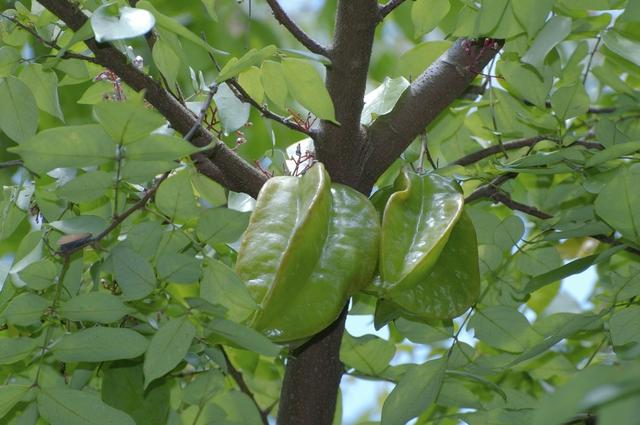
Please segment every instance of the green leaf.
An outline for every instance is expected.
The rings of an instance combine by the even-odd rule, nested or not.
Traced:
[[[192,255],[176,253],[165,253],[160,255],[156,261],[156,266],[159,280],[167,281],[175,283],[188,284],[197,282],[200,278],[201,270],[201,262]]]
[[[445,340],[453,337],[453,330],[451,326],[433,326],[426,324],[411,321],[401,317],[395,320],[394,323],[396,328],[404,337],[417,344],[430,344],[436,342]]]
[[[10,237],[16,230],[20,224],[25,219],[25,215],[24,211],[17,207],[16,204],[9,199],[6,199],[0,202],[0,240],[4,240]]]
[[[270,58],[276,54],[277,50],[276,46],[270,45],[258,50],[256,49],[252,49],[240,58],[231,58],[220,71],[215,81],[221,83],[236,76],[242,72],[249,69],[253,66],[257,66],[261,65],[263,61]]]
[[[126,146],[124,152],[125,161],[131,160],[138,161],[173,161],[190,155],[203,149],[190,144],[182,138],[158,134],[152,134],[143,139]]]
[[[230,268],[224,264],[214,259],[207,259],[205,262],[204,274],[200,286],[200,297],[212,304],[217,304],[221,305],[227,309],[227,317],[234,321],[241,322],[247,319],[258,307],[244,283],[236,273]]]
[[[21,57],[19,51],[13,47],[9,46],[0,46],[0,79],[11,75],[18,64],[21,60]]]
[[[265,93],[261,79],[262,74],[261,69],[253,66],[238,75],[238,82],[242,88],[246,91],[249,96],[259,104],[263,104]]]
[[[565,39],[571,33],[571,19],[563,16],[555,16],[545,23],[545,25],[537,35],[528,51],[522,58],[522,61],[531,65],[536,68],[541,69],[547,56],[555,46]]]
[[[361,124],[366,125],[370,125],[378,117],[391,112],[398,100],[410,84],[404,77],[400,77],[392,79],[387,77],[380,86],[368,93],[364,99],[364,105],[361,117]]]
[[[60,387],[41,388],[37,396],[38,411],[43,418],[52,425],[136,425],[132,418],[123,412],[115,409],[102,402],[98,397],[87,392]]]
[[[640,244],[640,193],[637,189],[640,184],[640,165],[636,164],[630,167],[624,165],[612,180],[601,190],[595,201],[595,212],[609,225],[621,233],[623,237],[627,238],[636,243]]]
[[[122,290],[124,300],[135,300],[144,298],[152,292],[156,286],[156,277],[152,267],[148,260],[126,246],[120,245],[113,249],[110,257],[113,264],[114,276],[119,286]]]
[[[94,10],[90,20],[93,31],[97,42],[102,42],[132,38],[143,35],[150,31],[155,26],[155,18],[148,10],[125,7],[119,7],[115,2],[103,5]]]
[[[175,86],[181,64],[180,61],[180,57],[175,53],[170,44],[165,41],[162,37],[158,37],[152,48],[152,57],[154,63],[162,75],[172,87]]]
[[[435,402],[440,391],[444,377],[446,366],[446,362],[442,359],[436,359],[414,367],[407,371],[385,401],[382,410],[382,425],[404,425],[411,419],[419,415]]]
[[[30,264],[18,273],[21,280],[31,289],[38,291],[43,290],[56,283],[60,268],[56,263],[49,259],[42,259],[44,260],[37,261]]]
[[[546,100],[553,80],[549,79],[544,80],[530,65],[517,62],[505,61],[499,61],[498,73],[503,76],[506,81],[509,92],[520,98],[525,99],[543,110],[546,106]]]
[[[130,329],[122,328],[113,328],[97,326],[64,335],[60,341],[53,347],[52,352],[57,359],[64,362],[99,362],[135,358],[146,352],[148,342],[142,335]]]
[[[128,144],[136,141],[148,136],[153,131],[165,124],[165,119],[157,112],[146,107],[140,102],[129,101],[127,102],[104,102],[94,105],[94,111],[95,117],[112,139],[117,142],[123,144]]]
[[[0,418],[4,418],[7,413],[29,392],[31,386],[27,385],[19,385],[12,384],[8,385],[4,385],[0,386]]]
[[[206,10],[209,15],[214,21],[218,21],[217,13],[216,12],[215,8],[216,0],[201,0],[201,1],[205,7]]]
[[[228,134],[241,128],[246,124],[249,118],[250,110],[250,104],[240,101],[226,83],[224,83],[219,85],[218,89],[214,97],[214,101],[218,109],[218,114],[224,130]]]
[[[156,205],[161,212],[167,216],[176,220],[181,221],[192,220],[199,212],[189,177],[189,173],[183,170],[174,174],[164,181],[159,187],[155,197]]]
[[[581,83],[573,84],[575,85],[560,88],[553,93],[551,97],[551,105],[554,112],[559,119],[563,121],[586,113],[589,109],[590,101],[583,84]]]
[[[215,369],[211,369],[205,373],[197,375],[193,381],[189,382],[183,391],[183,399],[186,403],[194,405],[209,401],[214,395],[220,391],[225,389],[225,377],[221,372]]]
[[[262,64],[261,68],[262,72],[261,77],[264,90],[267,97],[278,107],[285,110],[288,91],[282,65],[278,62],[266,60]]]
[[[503,220],[495,229],[493,237],[493,242],[499,247],[504,250],[509,250],[518,243],[525,233],[525,227],[521,218],[515,215],[510,215]]]
[[[82,174],[72,180],[61,186],[56,191],[57,195],[72,202],[79,203],[87,203],[95,200],[104,195],[107,191],[115,186],[113,174],[99,170]]]
[[[450,4],[449,0],[417,0],[412,3],[411,16],[415,31],[415,38],[418,38],[432,31],[448,13],[450,9]]]
[[[196,334],[196,329],[186,316],[176,319],[172,319],[162,325],[152,338],[146,353],[143,367],[145,379],[145,390],[152,381],[168,373],[182,361],[186,355]]]
[[[25,163],[26,167],[41,175],[57,167],[73,167],[77,168],[95,166],[114,160],[116,151],[115,146],[111,139],[99,125],[91,124],[90,125],[68,126],[49,129],[42,131],[32,138],[18,146],[8,149],[21,156]]]
[[[78,216],[73,216],[69,218],[61,220],[53,221],[49,224],[51,227],[65,234],[75,234],[88,233],[96,235],[103,231],[108,225],[105,219],[101,217],[92,215],[82,215]]]
[[[102,377],[102,399],[107,404],[130,415],[137,425],[155,425],[168,423],[167,419],[170,408],[170,385],[168,381],[156,381],[145,392],[142,362],[124,361],[112,362],[104,371]],[[203,375],[197,375],[197,379]]]
[[[206,327],[207,331],[247,350],[271,357],[275,356],[281,351],[281,347],[273,343],[266,337],[253,329],[226,319],[213,319]]]
[[[477,311],[471,319],[468,326],[475,329],[475,337],[488,344],[496,348],[506,351],[516,353],[521,353],[531,346],[538,339],[538,335],[533,330],[525,316],[513,308],[502,306],[492,306]]]
[[[4,338],[0,339],[0,364],[5,365],[11,364],[19,361],[30,355],[39,345],[36,339],[22,337],[14,338]],[[0,406],[0,412],[2,409]]]
[[[530,37],[534,36],[544,24],[554,4],[555,0],[517,0],[511,2],[515,16],[525,29]]]
[[[321,77],[313,66],[306,61],[298,59],[286,58],[281,61],[288,89],[293,98],[312,113],[321,119],[331,121],[337,124],[333,103]]]
[[[566,264],[560,267],[536,276],[530,280],[522,292],[527,294],[535,291],[547,285],[563,279],[572,275],[580,273],[586,270],[593,265],[602,262],[621,250],[621,247],[614,246],[614,247],[607,250],[599,254],[592,255],[577,259]]]
[[[640,42],[637,42],[623,36],[614,30],[608,30],[603,33],[602,40],[607,48],[616,54],[640,67]]]
[[[19,326],[24,326],[39,325],[41,317],[46,309],[50,306],[50,301],[40,296],[29,293],[22,293],[14,298],[0,316],[5,319],[8,323]]]
[[[154,16],[158,27],[175,34],[186,39],[209,52],[213,54],[227,54],[229,53],[213,48],[201,38],[183,26],[175,19],[161,13],[147,0],[141,0],[136,5],[138,8],[150,11]]]
[[[580,412],[591,411],[595,407],[635,394],[640,390],[640,386],[637,378],[639,371],[637,364],[632,363],[623,367],[599,365],[593,366],[579,372],[573,379],[542,399],[534,411],[532,425],[559,425],[565,423],[575,416]]]
[[[28,86],[23,82],[13,76],[9,76],[0,80],[0,104],[4,105],[2,114],[0,114],[0,129],[10,138],[18,143],[22,143],[30,139],[37,131],[39,119],[36,100]]]
[[[340,358],[342,362],[349,367],[353,367],[360,372],[370,376],[379,376],[389,365],[396,351],[395,345],[390,342],[373,335],[366,335],[359,337],[354,337],[346,332],[343,336],[342,343],[340,349]]]
[[[640,343],[640,306],[632,305],[616,312],[612,315],[609,321],[609,330],[611,335],[611,339],[614,346],[621,346],[632,343]]]
[[[521,362],[528,360],[546,352],[550,348],[562,340],[570,337],[580,331],[593,326],[598,323],[601,318],[606,312],[604,309],[602,314],[596,315],[588,313],[582,314],[559,313],[545,318],[551,325],[545,324],[543,328],[541,321],[536,322],[536,329],[540,329],[538,333],[545,336],[543,340],[537,343],[510,362],[508,366],[512,366]]]
[[[224,243],[232,243],[238,240],[246,229],[249,222],[250,214],[220,207],[222,208],[214,208],[205,210],[200,216],[196,230],[197,235],[200,240],[209,244]]]
[[[78,295],[62,303],[58,311],[63,317],[73,321],[86,321],[102,323],[112,323],[121,319],[124,315],[133,313],[135,310],[127,306],[117,297],[108,293],[98,292],[91,292]]]
[[[627,143],[622,143],[616,144],[594,154],[585,164],[587,168],[596,166],[613,159],[619,158],[619,157],[632,154],[640,150],[640,142],[629,142]]]
[[[64,122],[64,116],[61,108],[57,90],[58,84],[58,80],[55,72],[44,70],[42,65],[34,63],[24,68],[20,74],[20,78],[31,90],[36,102],[38,108],[59,119]]]
[[[482,377],[465,371],[457,370],[446,370],[446,375],[459,378],[463,378],[468,380],[477,382],[485,386],[500,395],[502,399],[506,402],[507,400],[507,396],[505,392],[500,388],[500,386]]]

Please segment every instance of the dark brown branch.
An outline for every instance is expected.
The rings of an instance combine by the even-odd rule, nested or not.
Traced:
[[[172,95],[153,79],[130,64],[122,53],[110,45],[97,43],[94,38],[84,40],[90,50],[94,52],[97,63],[109,69],[114,72],[133,89],[138,91],[145,90],[145,98],[171,123],[172,127],[182,134],[186,134],[196,123],[196,119],[193,114],[176,100]],[[209,158],[224,177],[225,181],[236,181],[236,187],[252,196],[256,196],[266,179],[262,173],[235,154],[220,141],[216,140],[213,147],[208,151]],[[81,10],[73,3],[68,0],[44,0],[40,3],[51,12],[65,22],[70,29],[77,31],[86,23],[87,18]],[[193,136],[190,142],[199,147],[210,146],[213,140],[212,134],[200,128]],[[197,167],[203,167],[201,162]]]
[[[339,350],[344,328],[347,310],[346,305],[341,315],[331,326],[315,336],[307,343],[293,352],[287,360],[286,368],[277,420],[277,425],[327,425],[333,422],[337,396],[337,392],[344,369],[339,357]]]
[[[9,160],[11,161],[1,162],[0,165],[0,169],[10,168],[13,167],[21,166],[23,165],[23,161],[21,160]]]
[[[489,183],[478,188],[467,197],[465,199],[465,203],[470,203],[483,198],[490,198],[495,192],[499,190],[500,186],[509,180],[517,177],[517,173],[511,172],[497,177]]]
[[[380,12],[381,20],[389,14],[396,8],[402,4],[406,0],[390,0],[385,4],[381,6],[380,7]]]
[[[482,69],[492,60],[502,45],[501,41],[485,39],[474,41],[460,39],[415,80],[403,94],[391,112],[377,119],[369,129],[368,138],[371,145],[364,156],[360,184],[365,186],[373,183],[427,126],[431,122],[455,100],[462,95],[468,86]]]
[[[451,165],[457,165],[466,166],[480,161],[491,156],[502,152],[502,150],[513,150],[525,147],[532,147],[542,141],[547,140],[556,141],[553,137],[547,136],[538,136],[534,137],[521,139],[503,143],[503,145],[493,145],[472,153],[452,162]],[[603,150],[604,146],[598,143],[579,140],[570,144],[569,146],[581,146],[590,149]]]
[[[543,220],[552,219],[553,215],[528,205],[515,201],[507,194],[500,190],[500,186],[509,180],[516,177],[518,173],[507,173],[496,178],[489,183],[477,189],[464,199],[467,204],[483,198],[488,198],[504,205],[512,210],[521,212]],[[588,236],[604,243],[614,246],[624,245],[623,243],[611,236],[600,234]],[[630,246],[626,246],[625,251],[640,256],[640,249]]]
[[[258,403],[255,398],[254,394],[248,386],[245,381],[241,372],[234,367],[227,354],[223,347],[220,347],[226,362],[229,375],[233,378],[242,392],[250,398],[256,407],[261,417],[262,423],[265,425],[269,425],[268,413],[263,410]]]
[[[361,115],[375,30],[379,17],[378,4],[376,0],[339,0],[336,13],[336,28],[330,52],[332,63],[327,70],[326,85],[334,105],[335,115],[339,125],[326,121],[321,121],[319,134],[316,140],[316,152],[318,160],[324,163],[334,181],[350,185],[365,193],[372,186],[358,184],[357,175],[354,170],[362,161],[363,154],[367,149],[366,133],[360,122]]]
[[[491,156],[502,152],[502,150],[512,150],[524,147],[530,147],[534,146],[541,141],[547,139],[543,136],[536,136],[536,137],[506,142],[502,146],[498,145],[493,145],[477,151],[463,157],[451,163],[451,165],[457,165],[466,166],[480,161]]]
[[[327,57],[329,57],[327,50],[314,40],[299,27],[288,15],[282,8],[277,0],[266,0],[271,9],[276,20],[282,25],[304,46],[310,51],[317,54]]]

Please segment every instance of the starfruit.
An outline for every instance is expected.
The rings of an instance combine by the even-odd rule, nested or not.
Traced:
[[[241,241],[236,264],[236,272],[246,283],[250,292],[260,307],[249,320],[251,326],[278,342],[292,342],[312,336],[331,324],[340,314],[348,298],[370,282],[377,264],[380,226],[377,212],[366,197],[347,186],[332,184],[322,164],[317,163],[301,177],[282,176],[269,179],[260,192],[247,229]]]
[[[420,175],[406,171],[396,179],[395,187],[397,191],[389,197],[383,214],[381,234],[379,271],[380,275],[376,291],[380,298],[398,308],[401,315],[419,320],[449,319],[461,314],[477,299],[479,291],[479,270],[476,234],[472,222],[463,211],[464,199],[459,187],[453,180],[434,174]]]

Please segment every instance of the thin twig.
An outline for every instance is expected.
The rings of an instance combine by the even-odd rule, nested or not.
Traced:
[[[260,104],[253,99],[251,97],[240,85],[235,78],[231,78],[225,81],[225,82],[232,90],[235,96],[241,101],[245,103],[249,103],[261,113],[263,117],[273,120],[289,128],[307,135],[308,136],[312,136],[312,132],[304,128],[288,118],[284,117],[272,112],[265,106]],[[209,53],[209,56],[212,62],[218,71],[220,71],[221,67],[213,54]],[[202,38],[206,41],[205,35],[201,34]]]
[[[596,42],[593,49],[590,54],[588,62],[584,73],[583,80],[583,85],[586,84],[586,81],[588,77],[595,54],[597,51],[601,42],[601,38],[600,34],[596,37]]]
[[[99,234],[95,236],[83,239],[73,246],[66,249],[62,252],[57,253],[67,257],[89,245],[93,244],[101,240],[111,233],[114,229],[130,216],[132,213],[145,207],[148,201],[154,196],[160,185],[169,175],[171,171],[167,171],[155,181],[151,188],[147,190],[142,198],[121,214],[114,216],[109,226]]]
[[[538,143],[545,140],[549,140],[557,142],[552,136],[536,136],[529,138],[521,139],[503,143],[502,147],[498,145],[493,145],[477,151],[456,160],[451,163],[451,165],[459,165],[466,166],[480,161],[495,154],[502,152],[502,149],[509,150],[519,149],[525,147],[533,147]],[[598,143],[583,141],[585,140],[578,140],[567,146],[581,146],[590,149],[603,150],[604,146]]]
[[[26,31],[32,35],[38,42],[52,49],[56,50],[61,51],[62,49],[56,42],[47,40],[42,37],[35,29],[29,26],[24,24],[14,17],[4,14],[0,14],[0,16],[10,21],[20,28]],[[71,52],[67,50],[61,56],[61,58],[70,59],[77,59],[87,61],[93,63],[97,63],[95,58],[88,56]]]
[[[465,203],[470,203],[476,200],[484,198],[490,198],[498,189],[499,191],[500,186],[509,180],[517,177],[517,173],[511,172],[499,176],[493,180],[489,183],[477,189],[473,192],[465,199]]]
[[[383,19],[396,8],[402,4],[405,0],[390,0],[385,4],[380,7],[380,10],[381,20]]]
[[[218,86],[216,83],[212,83],[209,87],[209,92],[206,100],[203,104],[200,111],[196,121],[189,131],[184,135],[184,139],[188,141],[191,139],[196,132],[201,127],[207,112],[209,109],[213,101],[213,99],[218,90]]]
[[[489,183],[477,189],[464,199],[466,204],[470,203],[483,198],[488,198],[500,203],[515,211],[519,211],[537,218],[544,220],[553,218],[554,216],[537,208],[515,201],[507,194],[500,190],[500,186],[509,180],[516,177],[517,173],[512,172],[500,176],[493,180]],[[601,234],[588,236],[592,238],[604,243],[614,246],[624,245],[622,242],[610,236]],[[640,249],[630,246],[626,246],[624,250],[635,255],[640,255]]]
[[[266,0],[271,9],[276,20],[282,25],[304,46],[310,51],[317,54],[327,57],[329,57],[328,51],[322,46],[314,40],[299,27],[288,15],[280,5],[277,0]]]
[[[23,161],[21,160],[9,160],[11,161],[1,162],[0,165],[0,169],[10,168],[13,167],[21,166],[23,165]]]
[[[232,78],[226,81],[226,82],[232,90],[238,99],[245,103],[248,103],[258,110],[264,117],[277,122],[289,128],[311,137],[313,136],[313,131],[306,129],[292,121],[288,117],[284,117],[274,113],[264,106],[255,101],[242,87],[237,81],[238,80]]]
[[[259,412],[264,425],[269,425],[268,417],[268,413],[262,410],[255,398],[254,394],[248,386],[245,381],[241,372],[234,367],[229,358],[225,350],[221,346],[220,348],[226,361],[229,374],[231,375],[236,382],[242,392],[245,394],[252,400]]]

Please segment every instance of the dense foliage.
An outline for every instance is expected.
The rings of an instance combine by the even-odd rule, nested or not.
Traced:
[[[294,423],[284,400],[312,398],[329,388],[318,409],[333,417],[338,374],[395,384],[394,389],[371,413],[384,424],[492,424],[622,424],[637,421],[640,398],[640,130],[640,1],[632,0],[395,0],[379,5],[373,0],[314,1],[287,15],[275,0],[134,1],[2,0],[0,22],[0,354],[0,425],[266,424],[280,413],[281,423]],[[235,270],[238,250],[259,190],[269,176],[304,174],[316,159],[324,163],[331,178],[366,194],[383,218],[380,278],[351,298],[349,315],[371,318],[371,335],[342,335],[343,316],[311,345],[338,334],[342,347],[326,345],[320,356],[341,361],[338,372],[306,358],[306,344],[280,345],[249,325],[261,303]],[[425,172],[457,180],[463,193],[452,207],[462,226],[475,226],[477,249],[468,229],[431,278],[447,285],[423,298],[425,289],[402,290],[410,279],[394,270],[403,265],[396,249],[407,238],[434,238],[420,222],[444,220],[438,202],[430,211],[427,196],[388,199],[391,194],[421,184]],[[319,290],[295,304],[295,274],[290,272],[276,308],[292,313],[291,323],[328,301]],[[246,277],[267,251],[257,235],[239,271]],[[585,299],[578,302],[562,285],[563,279],[581,273]],[[282,386],[294,363],[318,378]],[[308,243],[281,248],[303,263]],[[430,313],[445,302],[459,318]],[[338,397],[335,425],[350,407]],[[411,223],[411,234],[386,221]],[[352,282],[341,283],[342,296],[351,295]],[[373,270],[376,255],[359,257]],[[350,258],[333,255],[337,268]],[[387,333],[373,334],[373,322]],[[327,423],[309,416],[304,423]],[[370,416],[358,423],[379,423]]]

